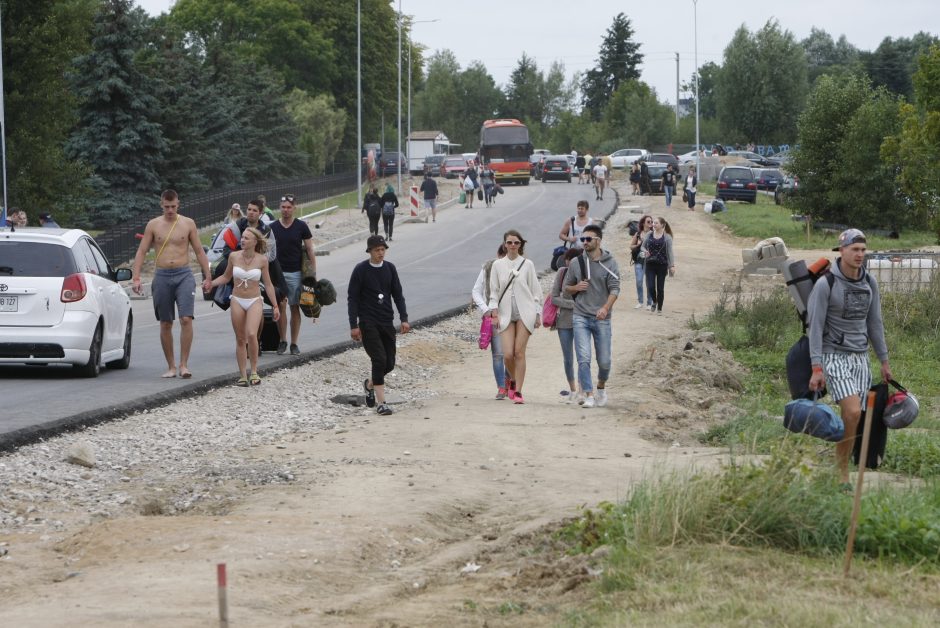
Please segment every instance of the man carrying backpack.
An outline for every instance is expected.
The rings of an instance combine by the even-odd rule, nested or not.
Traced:
[[[845,428],[845,438],[836,445],[836,459],[841,480],[847,483],[849,457],[853,449],[857,429],[872,378],[869,364],[868,349],[871,344],[881,365],[881,377],[886,381],[892,378],[885,339],[879,292],[875,278],[868,274],[864,266],[867,247],[865,235],[859,229],[848,229],[840,234],[838,250],[840,254],[830,272],[832,276],[825,276],[815,283],[807,305],[807,315],[812,371],[809,388],[813,392],[826,387],[839,404]]]

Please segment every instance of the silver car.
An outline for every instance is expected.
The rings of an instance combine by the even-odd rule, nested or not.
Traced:
[[[24,228],[13,231],[0,231],[0,364],[71,364],[82,377],[97,377],[102,363],[113,369],[126,369],[130,363],[133,322],[130,299],[118,282],[132,279],[130,268],[114,269],[90,235],[79,229]]]

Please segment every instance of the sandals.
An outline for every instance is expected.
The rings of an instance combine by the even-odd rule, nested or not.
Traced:
[[[262,381],[260,377],[257,373],[251,373],[248,379],[250,385],[255,386],[260,385]]]
[[[242,377],[237,380],[236,385],[236,386],[243,387],[248,387],[249,385],[248,378],[244,377]]]

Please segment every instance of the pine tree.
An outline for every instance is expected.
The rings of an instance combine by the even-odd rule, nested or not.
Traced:
[[[161,188],[157,168],[167,147],[157,118],[158,106],[151,87],[135,66],[134,55],[140,39],[137,29],[142,16],[132,14],[132,0],[104,0],[94,20],[91,53],[75,58],[71,78],[73,90],[79,100],[78,125],[66,146],[68,156],[81,159],[92,168],[91,183],[93,190],[91,223],[97,225],[111,224],[137,214],[153,211]]]
[[[624,81],[640,79],[640,65],[644,56],[639,52],[640,44],[632,40],[634,33],[630,20],[624,13],[619,13],[615,18],[602,43],[596,67],[587,72],[582,82],[582,103],[593,119],[598,120],[604,108],[613,94]]]

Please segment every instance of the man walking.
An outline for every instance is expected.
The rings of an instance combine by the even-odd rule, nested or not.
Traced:
[[[421,185],[420,190],[423,195],[425,209],[431,211],[432,217],[432,222],[436,222],[436,200],[439,193],[437,183],[429,173],[426,173]]]
[[[892,378],[885,339],[879,292],[875,278],[868,274],[864,266],[867,247],[865,235],[859,229],[849,229],[840,233],[838,250],[841,254],[831,269],[831,279],[825,276],[815,283],[807,305],[807,315],[812,371],[809,387],[813,392],[827,387],[834,400],[838,402],[845,427],[845,438],[836,445],[836,460],[841,480],[847,483],[849,456],[853,449],[858,425],[872,380],[867,349],[871,345],[881,365],[881,374],[884,382]]]
[[[288,350],[287,337],[287,312],[290,308],[290,355],[300,355],[298,343],[301,323],[301,312],[299,304],[301,285],[303,277],[303,255],[305,251],[309,261],[311,274],[316,276],[316,259],[311,230],[304,220],[294,220],[295,197],[289,193],[281,197],[280,206],[281,218],[271,224],[277,247],[277,260],[280,266],[287,289],[287,298],[279,302],[280,312],[278,327],[280,341],[277,350],[277,354],[283,354]]]
[[[136,254],[132,269],[132,288],[135,293],[141,294],[141,269],[146,255],[151,248],[156,250],[155,266],[156,270],[151,287],[155,315],[160,324],[160,341],[168,367],[161,377],[168,378],[176,377],[189,378],[193,375],[187,366],[192,344],[195,300],[195,280],[189,265],[189,247],[193,251],[202,270],[204,293],[211,289],[210,267],[194,221],[179,214],[180,201],[176,190],[168,189],[161,194],[162,216],[153,219],[148,222]],[[180,319],[180,361],[177,369],[174,352],[173,324],[177,311]]]
[[[666,206],[669,207],[671,206],[672,197],[674,196],[676,187],[676,175],[673,170],[673,166],[670,162],[662,175],[662,186],[665,196]]]
[[[605,386],[611,369],[611,330],[610,317],[612,308],[619,295],[620,289],[619,266],[611,254],[601,248],[603,232],[599,226],[591,224],[585,227],[579,239],[584,250],[583,254],[571,262],[565,278],[565,291],[574,297],[573,325],[579,384],[583,395],[582,404],[583,408],[604,407],[608,400]],[[592,339],[597,354],[598,370],[596,395],[591,376],[591,347]]]
[[[347,299],[351,338],[357,342],[361,342],[371,361],[371,377],[364,381],[367,406],[376,408],[379,415],[391,415],[394,411],[385,403],[385,375],[394,369],[396,353],[393,300],[401,321],[401,334],[410,331],[405,301],[398,273],[394,265],[384,260],[388,245],[383,237],[375,235],[368,238],[366,251],[370,257],[354,267],[349,283]]]
[[[603,196],[608,174],[608,169],[600,158],[597,158],[597,162],[593,169],[594,180],[595,180],[596,200],[603,200]]]

